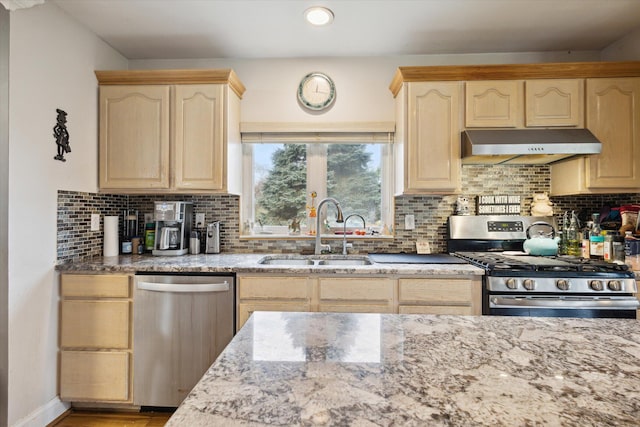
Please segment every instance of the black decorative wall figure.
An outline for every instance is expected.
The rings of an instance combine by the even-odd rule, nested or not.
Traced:
[[[53,159],[59,160],[65,162],[64,153],[68,153],[72,151],[69,144],[69,134],[66,127],[66,118],[67,114],[64,110],[56,109],[57,114],[57,122],[53,129],[53,134],[56,141],[57,147],[57,154]]]

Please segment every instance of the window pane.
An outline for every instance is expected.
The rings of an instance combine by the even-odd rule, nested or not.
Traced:
[[[268,225],[287,226],[293,218],[301,218],[305,217],[306,195],[306,144],[254,144],[253,149],[254,169],[253,174],[255,209],[255,220],[265,226]]]
[[[380,225],[381,219],[381,180],[380,176],[382,144],[328,144],[327,150],[327,194],[340,202],[345,216],[355,213],[362,215],[367,222],[367,226]],[[362,222],[357,218],[350,220],[348,226],[358,226]],[[331,226],[342,226],[331,221]]]

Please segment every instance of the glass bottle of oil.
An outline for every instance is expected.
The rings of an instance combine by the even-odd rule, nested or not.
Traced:
[[[578,223],[577,222],[577,218],[574,212],[572,212],[570,224],[567,230],[567,255],[580,257],[581,253],[581,242]]]

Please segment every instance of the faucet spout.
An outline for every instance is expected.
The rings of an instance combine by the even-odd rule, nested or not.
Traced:
[[[323,247],[328,247],[328,250],[330,250],[330,245],[322,245],[321,240],[321,225],[320,227],[321,210],[322,206],[328,202],[329,202],[335,205],[338,213],[336,222],[340,223],[344,222],[342,210],[340,204],[336,199],[332,198],[325,198],[319,202],[317,209],[316,224],[315,250],[314,253],[317,255],[321,255]]]
[[[366,222],[363,216],[362,216],[358,214],[349,214],[345,219],[343,225],[343,249],[342,253],[343,255],[347,255],[348,254],[347,249],[346,232],[346,228],[347,222],[350,218],[355,216],[360,218],[361,219],[363,224],[363,228],[366,229]]]

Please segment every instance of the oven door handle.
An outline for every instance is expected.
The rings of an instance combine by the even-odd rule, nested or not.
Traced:
[[[490,308],[517,308],[528,307],[558,309],[610,309],[614,310],[625,309],[638,309],[640,306],[640,301],[633,297],[548,297],[534,296],[530,297],[508,296],[490,296],[489,300],[490,304]]]

